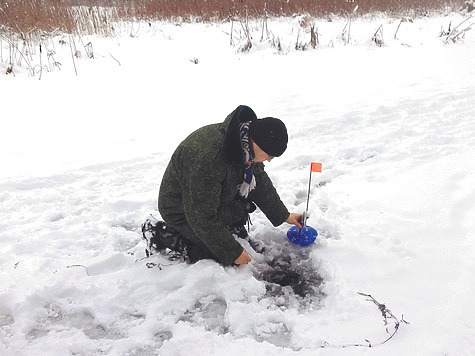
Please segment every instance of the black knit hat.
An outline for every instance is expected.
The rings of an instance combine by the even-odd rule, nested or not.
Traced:
[[[261,119],[253,120],[250,125],[249,130],[249,134],[255,143],[267,154],[276,157],[281,156],[287,148],[288,138],[287,130],[285,125],[280,119],[269,117]]]

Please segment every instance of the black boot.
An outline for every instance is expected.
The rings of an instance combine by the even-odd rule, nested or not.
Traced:
[[[166,248],[184,255],[186,255],[187,245],[187,241],[175,230],[167,226],[165,222],[159,221],[152,216],[150,216],[142,225],[143,238],[146,242],[146,253],[147,257],[161,251],[165,251]]]
[[[157,230],[157,226],[158,220],[157,220],[151,216],[145,220],[145,221],[142,225],[142,237],[146,244],[145,252],[147,257],[154,254],[159,252],[165,250],[166,246],[161,243],[158,237]]]

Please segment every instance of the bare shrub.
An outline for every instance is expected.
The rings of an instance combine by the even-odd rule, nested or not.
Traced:
[[[247,13],[250,18],[260,18],[266,14],[273,16],[293,16],[297,14],[307,14],[312,16],[323,17],[330,14],[345,15],[350,14],[355,6],[359,6],[359,12],[364,14],[374,12],[386,12],[390,14],[403,14],[407,12],[422,14],[434,9],[439,9],[449,6],[457,9],[464,5],[464,0],[341,0],[337,1],[323,0],[294,0],[290,1],[284,0],[182,0],[178,1],[168,0],[154,0],[150,1],[130,0],[104,0],[100,3],[117,7],[120,11],[120,18],[149,20],[156,19],[180,19],[186,21],[192,19],[206,21],[215,19],[222,20],[227,18],[231,15],[244,17]]]
[[[13,0],[0,3],[0,28],[10,28],[19,33],[26,33],[32,31],[42,31],[47,32],[57,29],[69,33],[76,31],[80,33],[95,33],[103,35],[113,35],[113,22],[120,20],[150,20],[168,19],[179,21],[199,21],[222,20],[228,19],[232,16],[255,18],[261,18],[265,16],[293,16],[299,14],[306,14],[316,17],[324,17],[330,14],[349,15],[357,5],[358,13],[363,14],[374,12],[403,15],[408,12],[415,14],[423,14],[435,9],[442,9],[449,6],[455,9],[459,9],[466,5],[464,0],[340,0],[336,1],[322,0],[211,0],[100,0]]]
[[[89,34],[97,34],[103,36],[111,36],[115,34],[115,24],[126,21],[142,21],[167,20],[179,22],[204,21],[232,21],[231,36],[231,44],[234,40],[233,35],[237,35],[242,52],[249,51],[253,45],[248,20],[253,19],[263,19],[261,41],[267,39],[279,52],[283,52],[281,41],[267,27],[267,18],[282,16],[293,17],[302,15],[302,28],[310,29],[305,34],[305,41],[297,39],[296,48],[304,50],[309,47],[316,48],[319,42],[318,33],[312,19],[321,18],[332,19],[334,15],[347,17],[347,24],[340,35],[346,45],[351,39],[351,23],[354,16],[354,8],[358,8],[357,16],[375,12],[383,12],[401,17],[423,15],[431,11],[450,8],[469,12],[473,10],[473,0],[432,0],[283,0],[1,0],[0,5],[0,62],[6,63],[6,74],[14,74],[14,66],[26,66],[30,74],[40,73],[44,70],[50,71],[62,65],[54,59],[55,51],[49,39],[60,34],[66,34],[67,40],[62,39],[63,45],[68,44],[71,50],[71,57],[76,71],[75,58],[81,56],[82,47],[88,58],[94,58],[92,42],[83,43],[82,36]],[[445,33],[446,41],[454,42],[462,38],[470,28],[459,26]],[[383,42],[382,29],[373,36],[374,43],[381,46]],[[32,65],[39,59],[39,66]],[[306,39],[310,32],[310,41]]]
[[[70,14],[68,6],[65,6],[65,2],[61,0],[44,0],[42,1],[20,0],[4,2],[1,6],[0,15],[0,25],[5,28],[9,28],[18,33],[25,34],[35,30],[52,31],[57,28],[67,31],[72,31],[75,27],[74,21]]]

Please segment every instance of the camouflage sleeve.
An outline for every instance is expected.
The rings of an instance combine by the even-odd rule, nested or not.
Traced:
[[[250,197],[256,204],[271,222],[274,226],[278,226],[285,222],[289,216],[289,211],[281,200],[272,182],[264,170],[264,165],[261,163],[256,163],[253,169],[254,175],[256,179],[256,188],[250,193]]]
[[[243,248],[234,238],[219,219],[218,208],[220,204],[220,200],[222,185],[226,177],[226,170],[217,165],[216,161],[192,149],[188,149],[192,152],[183,152],[182,160],[182,175],[181,180],[184,211],[187,220],[190,226],[196,235],[211,252],[215,256],[218,261],[224,265],[230,265],[241,255]]]

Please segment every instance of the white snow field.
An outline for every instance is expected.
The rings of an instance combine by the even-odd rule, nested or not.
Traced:
[[[296,51],[298,19],[273,19],[268,25],[274,39],[281,40],[282,53],[261,38],[260,22],[252,23],[253,48],[242,54],[238,29],[230,46],[230,23],[204,24],[145,23],[124,25],[115,38],[84,37],[94,48],[94,60],[84,55],[73,63],[69,46],[50,40],[61,68],[33,75],[25,66],[15,66],[13,75],[0,74],[0,355],[474,355],[475,347],[475,29],[468,30],[460,41],[446,43],[440,32],[467,19],[467,15],[449,14],[403,21],[394,39],[399,20],[380,16],[353,20],[348,45],[340,36],[347,20],[317,21],[320,45],[315,49]],[[253,214],[250,236],[266,250],[259,254],[243,241],[253,260],[248,266],[224,268],[209,260],[190,265],[161,254],[145,258],[140,226],[149,213],[159,218],[156,208],[160,179],[176,145],[191,132],[204,124],[220,122],[239,104],[250,105],[259,117],[276,116],[287,124],[290,140],[286,153],[265,166],[289,211],[305,211],[310,162],[323,162],[323,173],[312,173],[309,224],[319,231],[318,241],[306,249],[292,244],[286,239],[287,224],[274,228],[260,211]],[[381,24],[384,31],[384,46],[378,47],[370,39]],[[300,39],[308,41],[311,35],[301,28]],[[385,326],[382,310],[388,309],[390,313]],[[371,295],[382,307],[357,292]],[[470,17],[463,26],[474,23]]]

